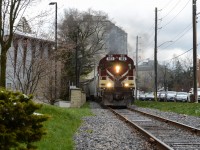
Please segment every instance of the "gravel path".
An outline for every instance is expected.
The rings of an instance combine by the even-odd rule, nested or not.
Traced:
[[[123,122],[119,120],[109,111],[105,109],[100,108],[100,107],[97,103],[91,102],[90,105],[91,105],[92,111],[95,116],[91,116],[83,118],[84,122],[75,135],[74,138],[76,145],[76,150],[153,150],[154,148],[147,143],[138,132],[126,126]],[[137,109],[168,118],[172,120],[175,120],[185,124],[199,128],[200,128],[200,117],[196,117],[185,115],[178,114],[170,112],[162,112],[158,110],[154,109],[144,108],[133,106],[131,106]]]
[[[121,121],[116,118],[112,113],[105,109],[100,108],[98,104],[96,103],[91,102],[91,104],[92,112],[96,115],[83,118],[84,122],[83,125],[80,127],[78,131],[74,137],[76,145],[76,150],[151,150],[153,149],[142,137],[138,132],[133,130],[128,127]]]

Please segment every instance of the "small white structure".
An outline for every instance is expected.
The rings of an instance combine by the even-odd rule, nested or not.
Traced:
[[[58,101],[60,102],[56,102],[54,105],[61,107],[69,108],[71,105],[70,101]]]

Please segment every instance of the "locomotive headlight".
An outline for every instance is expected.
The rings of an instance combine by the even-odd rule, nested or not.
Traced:
[[[111,87],[112,86],[111,83],[107,83],[107,87]]]
[[[130,85],[127,83],[125,83],[124,86],[127,87]]]
[[[114,68],[116,69],[116,73],[119,73],[120,69],[120,66],[118,65]]]

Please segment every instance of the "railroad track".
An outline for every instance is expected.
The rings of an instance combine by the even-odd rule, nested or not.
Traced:
[[[111,111],[121,119],[131,126],[135,128],[144,135],[148,138],[149,142],[150,142],[155,145],[157,149],[162,150],[174,150],[172,149],[179,150],[200,150],[200,129],[196,128],[164,118],[153,115],[143,112],[129,108],[130,109],[115,109],[109,108]]]

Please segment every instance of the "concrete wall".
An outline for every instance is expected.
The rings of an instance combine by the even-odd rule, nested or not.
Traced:
[[[69,108],[71,104],[70,103],[69,101],[58,101],[60,102],[56,102],[54,105],[61,107]]]
[[[71,106],[69,107],[76,108],[80,108],[86,101],[86,94],[85,93],[81,91],[82,90],[78,88],[74,88],[70,90],[71,92],[70,98],[71,102]]]

